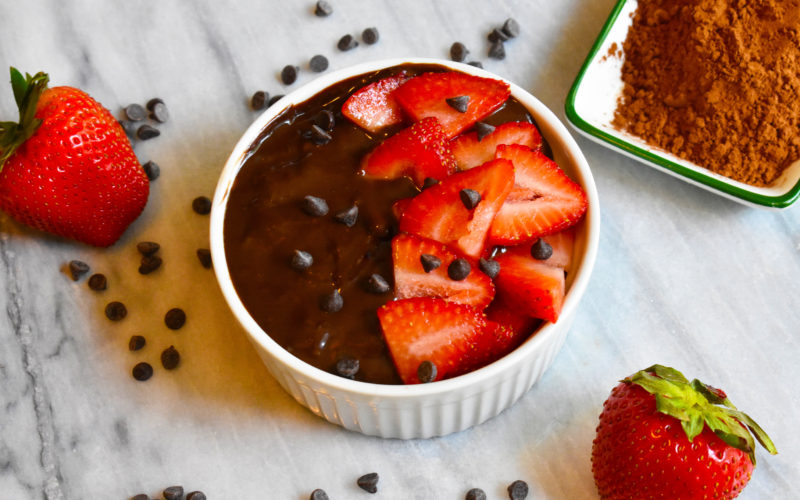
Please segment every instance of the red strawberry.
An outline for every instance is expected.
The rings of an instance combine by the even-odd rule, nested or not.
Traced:
[[[478,258],[482,252],[490,224],[512,188],[514,181],[514,168],[510,161],[500,159],[492,161],[470,170],[454,174],[422,192],[414,198],[404,211],[399,226],[400,230],[432,239],[457,248],[473,258]],[[460,192],[464,189],[470,189],[478,192],[482,200],[471,210],[462,202]]]
[[[565,291],[564,271],[560,268],[548,265],[534,259],[529,255],[518,255],[508,252],[494,258],[500,265],[500,271],[494,281],[499,296],[512,308],[531,317],[556,322],[560,313],[563,303]]]
[[[401,109],[393,97],[393,92],[408,79],[404,72],[372,83],[358,90],[347,99],[342,107],[342,114],[359,126],[371,132],[376,132],[386,126],[397,124],[403,121]]]
[[[485,312],[487,319],[501,326],[504,331],[499,337],[497,347],[500,357],[512,351],[528,338],[539,324],[541,321],[521,313],[519,309],[509,306],[502,298],[498,297],[489,305]]]
[[[394,270],[395,296],[401,299],[416,297],[439,297],[455,303],[469,305],[481,310],[491,302],[494,296],[494,287],[490,278],[479,270],[473,262],[472,269],[466,279],[457,282],[448,276],[448,266],[455,260],[463,256],[441,243],[409,234],[399,234],[392,241],[392,253]],[[424,270],[420,259],[423,254],[432,255],[440,260],[439,267],[428,272]]]
[[[425,178],[443,179],[455,171],[455,162],[450,151],[448,142],[438,122],[434,117],[420,121],[388,138],[365,157],[361,164],[365,176],[383,179],[393,179],[408,176],[419,186],[423,186]]]
[[[542,239],[552,247],[552,255],[547,259],[539,262],[563,269],[568,269],[571,264],[574,242],[574,232],[571,227],[565,230],[551,235],[543,236]],[[531,256],[531,248],[535,243],[535,241],[508,248],[507,252],[512,254],[524,256]]]
[[[463,134],[451,140],[450,146],[456,161],[458,169],[464,170],[478,166],[494,158],[497,146],[515,144],[527,146],[533,150],[539,150],[542,145],[542,138],[536,126],[527,122],[508,122],[499,126],[492,132],[479,140],[477,131]]]
[[[411,202],[414,198],[403,198],[397,200],[393,203],[391,208],[392,212],[398,222],[400,220],[403,213],[407,207]]]
[[[731,499],[739,495],[749,480],[755,463],[755,444],[748,427],[762,446],[773,454],[777,453],[773,443],[760,427],[748,416],[734,407],[723,392],[694,379],[691,383],[678,371],[658,364],[627,378],[614,388],[603,406],[592,451],[593,476],[601,497],[610,500],[638,498],[700,499],[708,498]]]
[[[416,372],[423,361],[430,361],[435,365],[437,373],[436,381],[469,372],[482,366],[488,362],[494,340],[494,332],[487,328],[487,320],[481,312],[469,306],[447,302],[441,298],[414,298],[392,301],[379,308],[377,312],[386,342],[399,375],[405,384],[420,383]]]
[[[515,187],[493,221],[489,237],[490,244],[511,244],[535,240],[538,237],[560,231],[577,223],[587,210],[587,200],[583,189],[563,172],[557,164],[538,151],[533,151],[526,147],[517,145],[502,145],[497,147],[497,157],[512,161],[516,170]]]
[[[406,114],[418,121],[428,117],[436,117],[442,125],[447,137],[450,138],[469,128],[476,122],[486,117],[499,108],[506,101],[510,94],[509,86],[502,81],[479,77],[456,72],[447,72],[443,73],[426,73],[411,79],[396,90],[393,95]],[[469,96],[466,112],[462,113],[452,107],[446,100],[462,96]]]
[[[98,246],[110,246],[141,213],[148,198],[149,182],[121,127],[109,112],[83,91],[70,87],[47,88],[48,76],[43,73],[24,77],[12,67],[11,78],[22,123],[0,122],[0,208],[16,219],[37,229]]]

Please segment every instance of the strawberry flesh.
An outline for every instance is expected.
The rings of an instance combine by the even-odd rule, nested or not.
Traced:
[[[572,262],[573,248],[575,235],[572,227],[560,232],[542,237],[543,240],[551,246],[553,252],[549,259],[538,261],[545,264],[563,269],[569,269]],[[507,248],[507,253],[523,256],[531,256],[531,248],[536,242],[531,242]]]
[[[385,127],[401,123],[403,119],[402,111],[393,96],[393,92],[407,80],[405,72],[397,75],[391,76],[370,84],[357,91],[346,100],[342,107],[342,114],[357,125],[370,132],[376,132]]]
[[[497,289],[497,294],[512,308],[527,316],[553,322],[557,321],[562,308],[565,292],[565,282],[563,269],[545,264],[528,256],[508,252],[496,257],[496,261],[500,263],[501,269],[494,282]]]
[[[496,127],[493,132],[478,140],[478,133],[474,131],[463,134],[451,140],[450,146],[456,161],[458,169],[464,170],[476,167],[494,158],[497,146],[516,144],[526,146],[533,150],[540,150],[542,146],[542,137],[536,126],[528,122],[509,122]]]

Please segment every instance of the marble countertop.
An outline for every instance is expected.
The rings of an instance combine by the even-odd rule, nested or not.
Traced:
[[[211,196],[223,164],[236,141],[255,116],[246,103],[258,88],[278,95],[314,78],[306,63],[313,54],[326,54],[335,70],[364,60],[410,56],[447,58],[450,43],[461,40],[488,69],[522,85],[563,118],[565,95],[615,0],[387,1],[330,0],[336,12],[328,18],[313,17],[313,1],[212,1],[121,2],[36,0],[0,3],[0,61],[29,72],[48,70],[54,83],[80,86],[117,114],[124,105],[160,96],[172,114],[160,137],[135,145],[140,161],[153,160],[162,167],[145,212],[117,244],[105,251],[45,236],[0,216],[0,500],[125,499],[141,491],[154,496],[173,483],[204,492],[212,499],[306,499],[314,488],[324,488],[333,499],[366,497],[354,480],[366,472],[380,472],[380,498],[461,499],[470,487],[481,487],[494,499],[507,498],[506,485],[519,478],[530,483],[533,499],[595,499],[590,460],[591,443],[602,403],[620,378],[659,361],[722,388],[769,432],[781,453],[775,457],[758,450],[758,467],[742,499],[796,499],[800,467],[800,399],[796,383],[800,373],[800,208],[774,212],[744,207],[653,170],[578,137],[598,184],[603,220],[599,254],[593,276],[567,341],[549,371],[517,404],[489,422],[459,434],[428,440],[385,440],[343,431],[296,404],[271,378],[225,304],[212,273],[197,264],[195,249],[208,246],[208,219],[191,212],[191,200],[199,195]],[[147,384],[133,381],[129,369],[141,359],[156,363],[159,351],[174,344],[184,356],[182,366],[172,373],[159,370]],[[522,36],[508,43],[505,61],[488,60],[486,34],[510,16],[520,21]],[[66,262],[81,259],[109,277],[109,289],[99,294],[64,274]],[[136,241],[160,241],[165,265],[152,275],[139,276]],[[340,36],[372,26],[380,29],[380,43],[344,53],[335,48]],[[174,333],[163,328],[163,312],[175,306],[184,308],[189,318],[184,328]],[[129,318],[113,325],[102,314],[110,299],[127,303]],[[286,88],[277,76],[286,63],[301,66],[299,82]],[[0,117],[15,117],[11,92],[5,85],[0,92]],[[129,353],[126,342],[133,333],[147,336],[146,351]]]

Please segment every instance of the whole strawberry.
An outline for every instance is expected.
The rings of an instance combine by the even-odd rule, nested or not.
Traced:
[[[755,444],[749,428],[762,446],[772,454],[778,453],[771,440],[751,418],[734,407],[723,391],[694,380],[690,382],[676,369],[655,365],[623,380],[605,401],[592,451],[592,467],[596,485],[603,499],[731,499],[739,495],[749,480],[755,464]]]
[[[48,76],[43,73],[24,76],[11,67],[11,83],[20,114],[20,123],[0,122],[0,208],[19,221],[38,229],[97,246],[112,245],[144,209],[149,194],[149,182],[120,125],[107,110],[81,90],[70,87],[47,88]]]

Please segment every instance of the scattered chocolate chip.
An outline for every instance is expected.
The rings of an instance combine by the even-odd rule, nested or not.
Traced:
[[[377,493],[377,486],[379,479],[379,474],[373,472],[362,476],[357,479],[357,485],[362,489],[370,493]]]
[[[338,41],[337,46],[339,50],[344,51],[348,51],[358,46],[358,43],[354,37],[350,34],[346,34]]]
[[[451,263],[448,267],[448,275],[452,280],[457,281],[461,281],[467,278],[471,271],[471,266],[467,260],[463,258],[458,258],[451,262]]]
[[[187,500],[207,500],[207,498],[205,494],[201,491],[194,491],[187,494],[186,499]]]
[[[466,113],[467,109],[468,111],[470,97],[465,95],[463,96],[458,96],[446,99],[446,103],[452,108],[461,113]]]
[[[167,488],[162,492],[165,500],[181,500],[184,494],[184,490],[182,486],[171,486]]]
[[[208,197],[204,196],[199,196],[193,200],[192,205],[193,210],[198,214],[202,215],[206,215],[210,213],[212,206],[212,202]]]
[[[495,28],[491,31],[487,37],[489,41],[494,43],[498,42],[504,42],[509,39],[508,35],[500,29]]]
[[[168,328],[174,330],[180,329],[185,324],[186,320],[186,314],[182,309],[178,308],[171,308],[165,315],[165,323]]]
[[[333,13],[333,9],[330,3],[324,0],[319,0],[316,4],[314,14],[319,17],[327,17]]]
[[[465,500],[487,500],[486,493],[482,489],[478,488],[471,488],[467,493]]]
[[[465,188],[458,193],[463,204],[468,210],[472,210],[478,205],[481,200],[481,196],[479,192],[471,189]]]
[[[336,371],[338,375],[352,380],[358,372],[360,367],[359,360],[349,357],[343,357],[337,361],[336,366]]]
[[[285,96],[283,94],[279,94],[274,96],[269,99],[268,106],[271,106],[277,102]]]
[[[484,68],[483,64],[479,61],[471,61],[466,64],[482,69]]]
[[[119,321],[123,319],[127,316],[127,309],[124,304],[118,301],[112,301],[106,305],[105,310],[105,314],[108,319],[112,321]]]
[[[499,41],[492,42],[488,54],[488,56],[495,59],[502,60],[506,58],[505,50],[503,42],[498,40]]]
[[[309,67],[311,71],[319,73],[324,71],[328,69],[329,65],[329,61],[325,56],[321,55],[315,55],[310,59],[309,63]]]
[[[340,311],[343,307],[343,299],[338,289],[331,292],[320,297],[319,305],[320,309],[326,312],[332,313]]]
[[[309,268],[313,263],[313,256],[309,253],[301,250],[295,249],[290,262],[290,266],[294,269],[299,271],[303,271]]]
[[[433,255],[429,254],[421,254],[420,259],[423,269],[427,273],[429,273],[441,266],[441,260],[437,257]]]
[[[255,111],[261,110],[265,108],[269,99],[269,95],[266,91],[258,90],[251,96],[250,102],[251,108]]]
[[[147,116],[147,112],[144,107],[139,104],[134,103],[127,106],[124,110],[125,115],[127,119],[131,121],[136,122],[144,120]]]
[[[150,115],[152,119],[160,123],[166,123],[169,119],[169,114],[168,109],[163,102],[159,102],[154,105],[151,111]]]
[[[378,30],[374,27],[369,27],[362,32],[362,38],[363,42],[369,45],[375,44],[379,39],[379,34]]]
[[[105,275],[101,273],[98,273],[91,275],[88,281],[88,286],[91,290],[98,291],[102,291],[107,289],[107,279]]]
[[[425,360],[418,365],[417,374],[418,378],[421,383],[428,383],[432,382],[436,379],[437,373],[437,369],[435,364],[429,360]]]
[[[149,255],[142,257],[138,272],[143,275],[146,275],[158,269],[162,264],[163,260],[159,256],[155,255]]]
[[[138,494],[134,496],[129,500],[151,500],[150,496],[146,494]]]
[[[149,161],[142,165],[144,171],[146,175],[150,181],[156,180],[160,175],[160,169],[159,165],[152,161]]]
[[[507,489],[509,496],[510,500],[523,500],[527,497],[529,490],[527,483],[521,480],[517,480],[510,484]]]
[[[357,206],[354,206],[338,213],[334,217],[335,221],[344,225],[348,227],[353,227],[357,220],[359,211]]]
[[[315,217],[321,217],[327,215],[329,208],[327,203],[324,199],[309,195],[304,198],[302,208],[307,215]]]
[[[536,242],[531,246],[531,255],[534,259],[539,260],[546,260],[550,258],[553,254],[553,250],[552,246],[547,243],[544,239],[538,238]]]
[[[211,269],[213,265],[210,249],[201,248],[196,250],[196,254],[202,266],[207,269]]]
[[[156,242],[144,241],[137,243],[137,249],[141,254],[145,256],[149,256],[155,254],[160,249],[160,245]]]
[[[326,131],[317,125],[315,124],[311,126],[310,134],[310,138],[314,144],[319,145],[327,144],[328,142],[332,140],[332,136]]]
[[[424,179],[424,180],[422,188],[424,190],[429,188],[438,184],[440,182],[436,179],[431,177],[428,177]]]
[[[512,18],[510,18],[505,21],[501,30],[509,38],[514,38],[518,36],[520,32],[520,28],[518,23]]]
[[[372,274],[367,281],[367,289],[370,293],[379,294],[383,294],[389,292],[391,288],[387,281],[379,274]]]
[[[162,352],[160,357],[162,365],[165,369],[170,370],[176,369],[180,362],[180,355],[178,351],[173,347],[175,346],[170,346]]]
[[[326,110],[322,110],[315,116],[314,120],[314,124],[325,130],[329,132],[332,131],[335,126],[335,117],[332,111]]]
[[[479,142],[485,137],[490,134],[494,131],[496,127],[486,123],[482,122],[477,122],[474,126],[475,131],[476,129],[478,142]]]
[[[156,97],[151,99],[146,103],[146,107],[148,111],[153,111],[156,105],[160,104],[164,104],[164,101],[161,99]]]
[[[324,490],[320,489],[315,489],[311,494],[309,498],[309,500],[329,500],[329,498],[327,494]]]
[[[481,258],[479,261],[479,267],[489,278],[493,279],[499,274],[500,270],[500,264],[496,260],[490,259]]]
[[[141,140],[148,140],[156,137],[160,135],[160,131],[152,126],[144,124],[137,128],[136,133],[136,137]]]
[[[281,81],[286,85],[290,85],[294,83],[297,79],[299,67],[292,65],[286,65],[281,72]]]
[[[450,56],[452,61],[459,62],[463,62],[466,58],[469,52],[464,44],[460,42],[456,42],[451,45],[450,52]]]
[[[136,135],[137,124],[129,120],[120,120],[119,123],[122,128],[127,136],[131,138],[135,137]]]
[[[141,349],[146,345],[146,340],[144,336],[138,335],[133,335],[129,340],[128,347],[130,351],[137,351]]]
[[[145,362],[140,362],[133,367],[132,372],[133,378],[139,381],[145,381],[151,378],[153,374],[153,368],[149,363]]]
[[[78,260],[71,260],[68,265],[70,275],[73,281],[77,281],[84,275],[89,272],[90,268],[88,264],[82,261]]]

